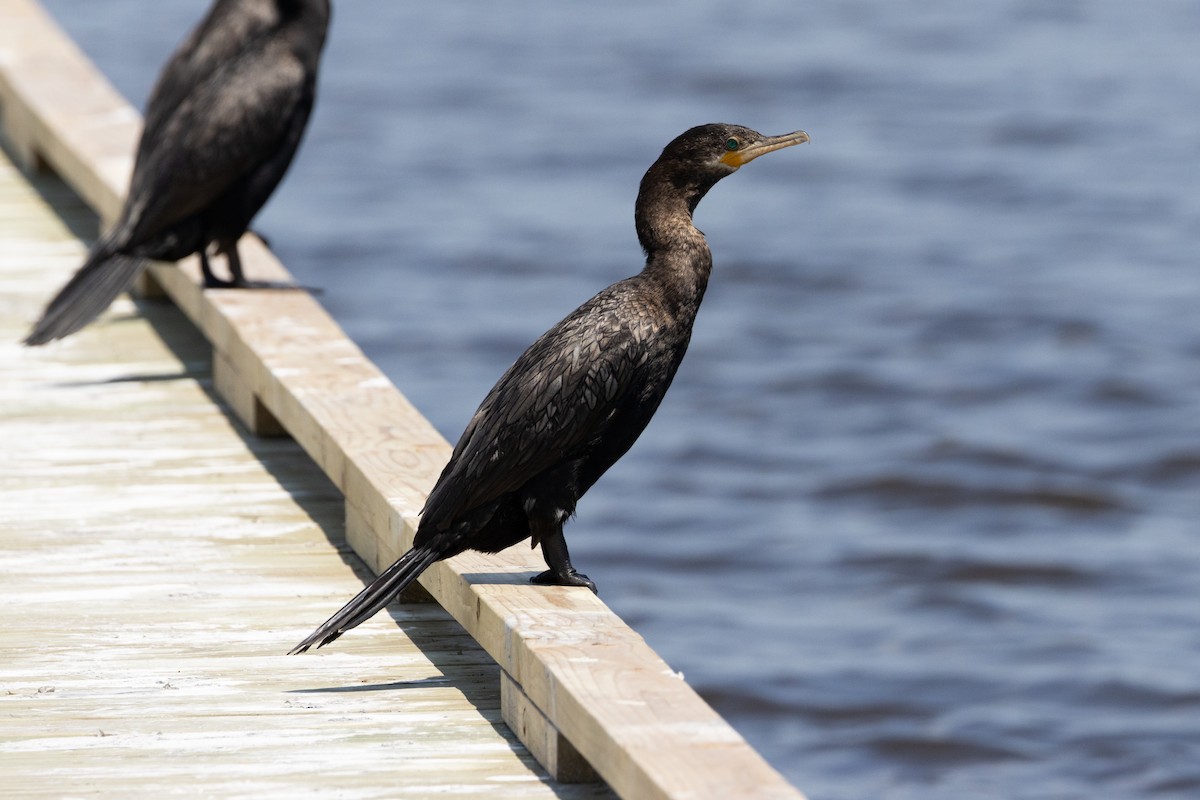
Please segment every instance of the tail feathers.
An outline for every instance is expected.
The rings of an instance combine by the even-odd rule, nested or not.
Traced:
[[[83,265],[47,306],[41,318],[24,340],[24,345],[35,346],[68,336],[80,330],[102,313],[120,293],[128,289],[145,265],[144,259],[112,253],[101,243],[94,248]]]
[[[318,648],[335,640],[343,633],[352,629],[368,619],[385,606],[409,585],[427,568],[442,557],[442,549],[426,545],[409,551],[382,573],[360,593],[288,653],[292,655],[305,652],[315,645]]]

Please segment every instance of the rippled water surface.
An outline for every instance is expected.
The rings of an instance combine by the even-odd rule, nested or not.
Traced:
[[[452,441],[497,376],[535,336],[599,288],[640,268],[631,212],[639,176],[671,137],[698,122],[735,121],[771,134],[806,127],[813,143],[763,158],[717,186],[696,213],[717,263],[689,356],[657,417],[635,449],[590,492],[568,532],[575,558],[620,612],[778,767],[814,798],[1200,797],[1200,17],[1195,3],[776,0],[572,3],[338,1],[315,120],[293,171],[258,224],[302,282],[325,286],[324,301],[348,331]],[[182,0],[52,0],[47,4],[126,94],[141,103],[159,66],[204,5]]]

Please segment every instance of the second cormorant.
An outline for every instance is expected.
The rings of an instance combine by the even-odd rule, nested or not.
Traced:
[[[313,106],[317,71],[330,17],[330,0],[218,0],[165,66],[148,101],[128,196],[116,225],[92,247],[84,264],[50,303],[24,342],[36,346],[81,330],[132,284],[148,259],[173,261],[199,253],[206,287],[246,287],[236,243],[284,175],[295,154]],[[207,253],[210,243],[227,256],[232,279],[224,280],[212,274]]]
[[[711,250],[691,219],[698,202],[716,182],[762,154],[810,140],[803,130],[770,138],[738,125],[710,124],[690,129],[671,142],[644,176],[635,208],[636,231],[647,258],[644,270],[601,291],[544,334],[520,356],[488,394],[465,429],[422,512],[413,547],[353,599],[290,652],[299,653],[330,642],[375,614],[433,563],[470,549],[492,554],[528,538],[541,545],[549,569],[532,579],[535,583],[595,588],[595,584],[571,565],[562,527],[575,510],[577,500],[631,447],[656,411],[684,356],[712,267]]]

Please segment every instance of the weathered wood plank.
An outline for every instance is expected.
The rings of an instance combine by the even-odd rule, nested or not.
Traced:
[[[216,390],[225,400],[234,414],[251,433],[261,437],[286,436],[286,431],[276,418],[269,412],[246,382],[224,355],[218,351],[213,353],[213,379]]]
[[[26,0],[13,0],[2,4],[0,34],[0,114],[11,144],[28,166],[51,165],[106,222],[116,218],[132,166],[133,151],[129,143],[140,133],[141,117],[103,78],[98,77],[93,67],[69,38],[62,36],[37,3]]]
[[[501,698],[503,718],[509,726],[527,746],[538,761],[560,780],[571,783],[582,783],[595,782],[601,780],[591,766],[541,711],[509,674],[501,671]]]
[[[464,555],[431,568],[421,582],[503,668],[548,724],[562,734],[618,793],[626,797],[796,798],[801,796],[596,597],[584,589],[529,587],[526,578],[543,568],[538,554],[520,545],[498,556]],[[201,291],[192,261],[179,267],[154,266],[153,277],[196,325],[236,375],[241,407],[251,394],[288,431],[344,494],[356,548],[374,570],[382,568],[409,545],[420,508],[449,452],[446,442],[345,335],[309,295],[295,291]],[[19,128],[35,132],[32,148],[109,217],[124,186],[137,127],[102,79],[88,71],[49,22],[30,11],[31,0],[0,0],[0,15],[22,19],[19,34],[0,32],[0,93],[7,117],[33,118]],[[291,276],[255,239],[243,239],[243,259],[248,275],[290,282]],[[12,76],[13,67],[31,64],[30,46],[56,53],[53,63],[39,61],[40,70]],[[317,614],[297,614],[296,639],[335,608],[336,602]],[[101,125],[123,148],[107,138],[101,143],[70,132]],[[357,634],[339,641],[337,652],[358,652]],[[62,108],[62,88],[71,85],[71,108]],[[114,170],[117,149],[127,156]]]

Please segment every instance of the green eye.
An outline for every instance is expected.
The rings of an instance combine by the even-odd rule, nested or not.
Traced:
[[[737,150],[740,146],[739,141],[735,138],[729,138],[725,144],[727,151],[733,151]]]

